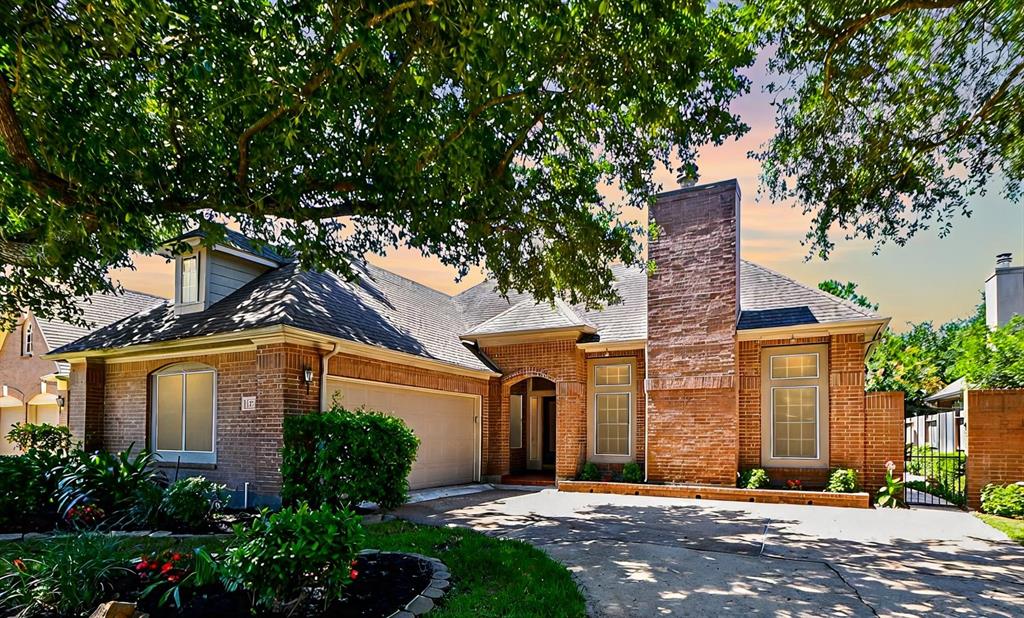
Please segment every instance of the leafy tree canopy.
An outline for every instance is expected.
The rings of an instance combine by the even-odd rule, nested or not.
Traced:
[[[838,297],[849,301],[859,306],[875,311],[880,307],[877,303],[873,303],[865,296],[856,292],[858,284],[851,282],[842,283],[837,280],[824,280],[818,284],[819,289]]]
[[[24,307],[44,316],[74,317],[66,296],[109,288],[107,269],[129,264],[131,251],[149,253],[188,227],[203,227],[211,244],[219,239],[218,221],[231,220],[254,239],[286,245],[307,267],[351,274],[350,259],[404,245],[436,256],[461,274],[483,264],[500,287],[593,304],[615,300],[609,261],[640,264],[642,225],[620,220],[622,206],[643,206],[656,190],[651,174],[658,164],[678,164],[681,176],[695,176],[694,150],[746,131],[728,105],[748,84],[736,70],[753,62],[752,40],[735,5],[673,0],[606,0],[462,2],[455,0],[329,2],[267,0],[87,2],[83,0],[13,0],[0,15],[0,316],[8,323]],[[606,201],[597,190],[604,183],[615,185],[620,199]]]
[[[754,0],[764,43],[776,46],[770,67],[780,78],[770,86],[777,113],[777,134],[757,156],[763,162],[762,179],[765,191],[775,199],[791,199],[815,218],[808,239],[812,252],[826,258],[835,244],[829,234],[839,228],[848,235],[903,244],[918,231],[935,224],[944,235],[958,213],[970,215],[969,201],[997,174],[1005,181],[1005,197],[1018,201],[1024,172],[1024,4],[1012,0]]]

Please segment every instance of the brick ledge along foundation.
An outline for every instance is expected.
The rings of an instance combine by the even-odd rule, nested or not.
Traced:
[[[733,487],[683,484],[675,485],[657,485],[634,483],[609,482],[571,481],[562,480],[558,485],[558,490],[573,493],[600,493],[624,495],[697,499],[780,504],[811,505],[853,508],[871,508],[870,494],[864,492],[852,493],[838,493],[814,491],[762,489],[746,489]]]

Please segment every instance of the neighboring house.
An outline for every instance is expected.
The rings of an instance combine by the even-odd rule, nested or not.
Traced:
[[[19,422],[66,424],[67,385],[69,370],[67,362],[43,358],[49,352],[76,340],[97,328],[103,327],[153,306],[164,299],[132,291],[116,295],[99,294],[77,299],[77,305],[83,310],[83,317],[93,328],[87,328],[56,320],[41,319],[28,312],[19,317],[15,327],[11,332],[0,332],[0,450],[0,454],[12,454],[16,448],[6,440],[6,436],[12,426]]]
[[[906,444],[919,446],[928,445],[942,451],[967,450],[968,417],[963,396],[969,387],[964,379],[959,378],[924,399],[926,404],[942,411],[906,418]],[[1015,315],[1024,315],[1024,266],[1012,266],[1012,253],[998,253],[994,270],[985,283],[986,325],[993,330],[1005,326]]]
[[[282,420],[287,416],[339,404],[383,410],[403,417],[422,440],[410,480],[413,488],[496,479],[514,472],[548,473],[552,480],[574,478],[586,460],[614,470],[633,460],[644,465],[649,481],[734,485],[739,468],[766,467],[777,481],[794,478],[821,486],[831,467],[850,467],[865,471],[865,486],[878,486],[886,459],[901,459],[901,418],[869,409],[864,391],[865,358],[889,319],[739,258],[739,189],[735,180],[662,193],[650,210],[664,232],[649,247],[658,269],[649,279],[644,270],[614,267],[621,303],[596,312],[558,302],[551,305],[517,293],[505,300],[488,281],[452,297],[368,264],[354,283],[330,273],[304,272],[295,263],[232,232],[218,245],[203,249],[194,234],[184,238],[198,248],[176,259],[176,298],[69,344],[50,356],[71,362],[70,427],[90,447],[117,449],[146,445],[182,474],[202,474],[268,500],[278,493]]]

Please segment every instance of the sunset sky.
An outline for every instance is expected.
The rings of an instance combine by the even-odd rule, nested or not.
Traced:
[[[806,249],[799,244],[810,227],[810,218],[789,205],[757,201],[759,164],[746,156],[749,151],[757,149],[774,133],[774,111],[762,89],[766,79],[761,62],[748,73],[753,81],[751,92],[736,102],[734,109],[752,129],[740,140],[700,151],[700,183],[736,178],[742,189],[741,235],[742,257],[780,271],[810,286],[826,278],[858,282],[860,291],[880,305],[880,312],[893,318],[892,327],[903,331],[907,322],[932,321],[938,323],[970,314],[980,299],[984,281],[993,270],[996,253],[1013,251],[1015,265],[1024,261],[1024,205],[1016,205],[1001,199],[1001,185],[990,187],[987,195],[973,199],[973,217],[956,219],[952,233],[940,239],[935,231],[922,231],[906,246],[886,245],[878,255],[872,255],[873,245],[867,241],[839,241],[830,261],[805,261]],[[368,256],[370,261],[404,276],[449,293],[456,293],[479,282],[484,276],[477,271],[456,284],[453,272],[432,259],[422,258],[418,251],[400,250],[385,256]],[[166,296],[173,294],[172,267],[157,256],[138,256],[135,270],[114,271],[113,276],[128,288]],[[658,177],[666,191],[676,187],[673,174],[666,172]],[[647,213],[633,212],[626,216],[645,219]]]

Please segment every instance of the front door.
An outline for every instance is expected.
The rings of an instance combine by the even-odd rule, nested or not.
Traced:
[[[526,466],[528,470],[542,470],[542,444],[543,436],[542,411],[542,404],[543,398],[538,396],[530,396],[527,424],[528,431],[527,450],[527,459]]]

